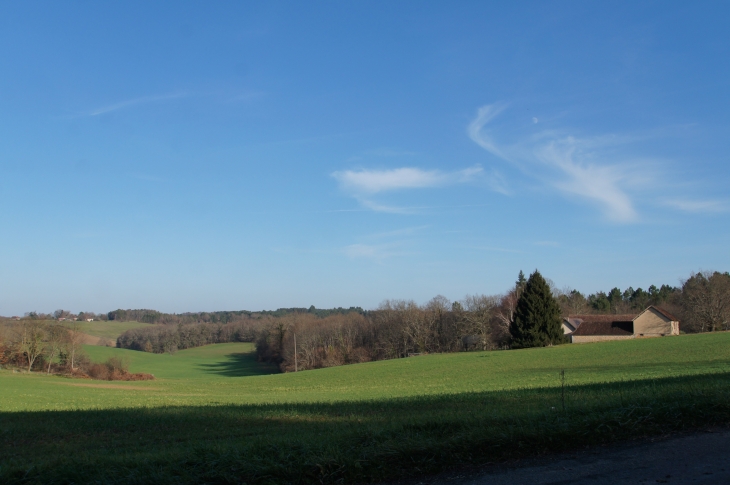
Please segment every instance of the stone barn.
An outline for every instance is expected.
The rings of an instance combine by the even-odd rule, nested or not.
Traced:
[[[675,335],[679,335],[679,322],[677,318],[665,311],[654,306],[650,306],[642,312],[633,320],[634,326],[634,333],[636,337],[655,337]]]
[[[565,317],[562,324],[564,333],[570,337],[572,343],[578,343],[638,338],[667,336],[679,334],[679,320],[667,312],[654,306],[650,306],[638,314],[616,315],[577,315]]]

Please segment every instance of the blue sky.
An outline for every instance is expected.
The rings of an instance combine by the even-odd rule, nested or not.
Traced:
[[[4,2],[0,8],[0,315],[63,309],[94,311],[141,307],[173,312],[299,306],[376,306],[387,297],[426,301],[439,293],[454,300],[476,293],[494,294],[506,291],[521,268],[527,274],[537,268],[559,286],[588,291],[677,283],[693,270],[730,270],[729,118],[730,40],[726,27],[730,6],[725,2],[415,2]]]

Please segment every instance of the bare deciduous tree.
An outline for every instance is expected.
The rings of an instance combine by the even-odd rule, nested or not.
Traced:
[[[42,323],[34,320],[22,320],[16,327],[16,339],[17,353],[27,360],[29,373],[37,358],[42,355],[45,349],[45,345],[44,341],[46,332]]]
[[[455,343],[456,337],[451,335],[453,328],[453,319],[450,312],[451,306],[451,302],[445,297],[441,295],[437,295],[426,304],[423,312],[424,326],[427,332],[431,334],[431,342],[425,350],[429,352],[437,352],[448,351]]]
[[[707,271],[693,274],[682,285],[680,300],[687,326],[692,329],[700,332],[722,330],[730,330],[730,274]]]
[[[75,323],[68,328],[64,337],[64,350],[68,358],[68,363],[72,371],[75,370],[75,367],[77,356],[82,347],[84,334],[82,332],[79,324]]]
[[[57,320],[64,318],[68,318],[71,314],[70,311],[60,309],[57,310],[53,312],[53,317]]]
[[[576,290],[567,287],[554,293],[558,302],[561,307],[562,316],[586,314],[590,311],[590,306],[588,301],[583,294]]]
[[[503,330],[509,332],[510,325],[513,320],[518,300],[519,300],[519,291],[515,289],[508,292],[500,298],[499,305],[496,316],[499,323]]]
[[[430,323],[422,314],[416,303],[412,301],[404,301],[399,304],[403,319],[405,344],[407,348],[407,354],[411,350],[419,352],[428,352],[429,346],[431,340]]]
[[[468,322],[467,330],[471,333],[478,336],[481,349],[486,350],[490,348],[493,343],[492,339],[493,333],[493,325],[495,314],[499,301],[498,297],[482,295],[467,295],[464,301],[464,307],[466,311],[462,317]]]
[[[11,357],[12,352],[12,348],[10,344],[10,340],[7,334],[9,328],[0,324],[0,366],[7,364]]]
[[[47,373],[50,373],[53,360],[62,348],[68,332],[67,329],[59,325],[55,324],[53,325],[49,325],[46,329],[46,335],[45,350],[47,357]]]

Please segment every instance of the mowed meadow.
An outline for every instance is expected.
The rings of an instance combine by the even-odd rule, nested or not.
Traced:
[[[252,343],[237,343],[213,345],[160,355],[106,347],[86,347],[92,359],[99,362],[113,355],[128,358],[131,371],[153,373],[157,380],[141,382],[106,382],[0,371],[0,481],[4,483],[131,483],[334,483],[367,482],[439,471],[459,464],[492,462],[619,440],[730,423],[730,333],[706,334],[505,351],[438,354],[284,374],[255,360]]]

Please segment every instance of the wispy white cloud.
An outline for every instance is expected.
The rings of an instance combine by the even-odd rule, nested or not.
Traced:
[[[388,205],[380,204],[368,199],[366,199],[356,195],[355,198],[365,207],[370,210],[377,212],[382,212],[396,214],[412,214],[417,212],[421,208],[415,207],[403,207]]]
[[[718,200],[698,200],[666,198],[661,201],[663,205],[677,209],[684,212],[695,213],[721,213],[730,211],[730,205],[728,201]]]
[[[425,170],[413,167],[406,167],[387,170],[355,170],[337,171],[331,174],[345,191],[361,194],[375,194],[381,192],[406,189],[438,187],[471,181],[484,172],[480,165],[465,169],[452,172],[445,172],[438,170]]]
[[[171,93],[162,95],[144,96],[130,99],[113,104],[101,107],[85,113],[86,116],[96,116],[131,107],[137,105],[180,98],[187,97],[189,93],[181,92]]]
[[[511,145],[502,146],[496,143],[486,127],[506,107],[502,103],[480,107],[477,115],[467,128],[468,135],[475,143],[497,157],[513,164],[525,173],[538,179],[565,194],[586,199],[600,206],[608,218],[617,222],[631,222],[639,218],[626,188],[642,176],[641,167],[636,164],[600,162],[601,157],[600,148],[625,142],[617,137],[603,137],[583,139],[546,131]]]
[[[467,130],[470,137],[473,141],[486,150],[502,158],[506,158],[504,156],[484,130],[485,126],[505,109],[506,105],[501,103],[482,106],[478,109],[476,118],[470,123]]]
[[[425,207],[400,207],[382,204],[372,198],[378,194],[402,190],[436,188],[485,180],[498,191],[503,191],[502,182],[498,175],[491,177],[486,176],[482,167],[478,165],[461,170],[448,172],[439,170],[426,170],[415,167],[406,167],[382,170],[370,170],[366,169],[337,171],[330,175],[337,180],[341,189],[355,198],[365,207],[374,211],[393,213],[408,214],[416,212]]]
[[[554,186],[566,193],[592,200],[600,205],[608,218],[618,222],[631,222],[638,218],[631,199],[624,189],[630,177],[624,167],[613,165],[602,165],[586,162],[580,147],[580,141],[569,137],[562,140],[551,141],[547,145],[537,148],[536,153],[538,159],[562,171],[564,178],[554,181]]]

